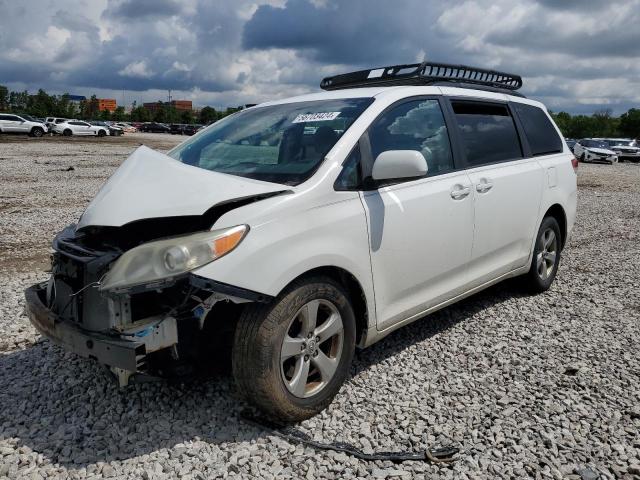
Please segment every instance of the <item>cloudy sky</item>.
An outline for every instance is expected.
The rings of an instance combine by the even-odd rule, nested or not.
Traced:
[[[543,101],[552,109],[580,113],[610,108],[617,114],[640,105],[640,0],[613,1],[595,0],[317,0],[0,0],[0,83],[12,89],[44,90],[116,98],[118,102],[165,100],[169,88],[174,98],[192,99],[195,105],[227,106],[258,102],[317,90],[321,77],[360,68],[427,60],[476,65],[518,73],[524,77],[524,94]]]

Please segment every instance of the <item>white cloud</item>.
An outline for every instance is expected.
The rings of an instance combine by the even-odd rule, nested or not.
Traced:
[[[129,64],[124,68],[118,72],[120,76],[125,76],[137,78],[151,78],[154,74],[147,64],[146,61],[142,60],[143,61],[133,62]]]

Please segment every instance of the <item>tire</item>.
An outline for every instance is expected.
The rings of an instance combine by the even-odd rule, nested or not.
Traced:
[[[295,282],[268,305],[256,304],[247,306],[240,317],[235,334],[232,357],[232,370],[238,388],[241,394],[274,421],[287,423],[301,421],[317,414],[329,405],[347,377],[355,348],[355,317],[347,294],[337,282],[327,277],[316,277]],[[317,312],[318,323],[312,323],[317,326],[310,335],[306,335],[305,319],[314,318],[304,312]],[[338,332],[338,319],[342,324],[342,330]],[[333,333],[327,334],[326,329],[330,326]],[[324,365],[325,376],[318,365]],[[304,382],[295,380],[299,378],[307,378]],[[324,328],[326,337],[322,338]]]
[[[585,160],[585,153],[582,153],[582,154],[579,159],[581,163],[582,161],[583,163],[587,160]]]
[[[101,129],[102,130],[98,130],[97,135],[99,137],[103,137],[107,134],[106,133],[105,131]]]
[[[555,218],[548,216],[543,219],[536,238],[530,269],[524,279],[525,287],[532,293],[541,293],[549,289],[555,278],[561,257],[561,234],[559,225]]]
[[[65,129],[63,132],[63,136],[70,136],[72,135],[72,131],[69,129]]]
[[[44,131],[42,128],[38,127],[33,127],[30,133],[31,136],[36,137],[42,137],[44,133]]]
[[[612,165],[618,163],[619,159],[617,157],[615,160],[611,160],[610,163]]]

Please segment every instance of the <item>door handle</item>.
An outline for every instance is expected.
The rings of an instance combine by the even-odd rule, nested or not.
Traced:
[[[487,179],[483,177],[477,185],[476,183],[476,191],[479,193],[485,193],[492,189],[493,185],[494,184]]]
[[[454,185],[450,192],[451,197],[455,200],[463,199],[464,198],[468,196],[470,192],[471,191],[470,186],[464,186],[460,184],[455,184],[457,185]]]

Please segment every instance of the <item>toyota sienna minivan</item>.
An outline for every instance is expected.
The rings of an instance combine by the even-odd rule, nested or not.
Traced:
[[[576,161],[543,105],[516,93],[523,81],[516,75],[469,67],[425,63],[359,71],[323,79],[322,92],[261,104],[230,116],[206,128],[165,154],[142,146],[135,151],[106,182],[79,219],[54,238],[51,279],[26,290],[29,319],[42,334],[67,349],[108,366],[122,386],[141,376],[166,377],[211,360],[210,353],[228,352],[238,390],[269,416],[283,421],[303,420],[326,408],[345,380],[356,348],[365,348],[398,328],[505,279],[520,276],[532,292],[543,292],[551,286],[576,216]]]

